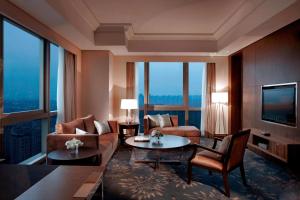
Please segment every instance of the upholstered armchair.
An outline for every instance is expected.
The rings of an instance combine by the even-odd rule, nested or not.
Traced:
[[[194,166],[208,169],[210,173],[213,171],[221,173],[223,177],[223,181],[225,190],[225,195],[229,197],[230,195],[230,188],[228,182],[228,176],[229,172],[239,167],[244,185],[246,185],[246,181],[243,161],[244,155],[245,150],[250,133],[250,130],[244,130],[235,134],[227,136],[223,139],[215,138],[213,148],[209,148],[198,144],[194,144],[195,147],[193,155],[188,163],[188,184],[192,183],[191,182],[192,174],[192,167]],[[222,142],[218,148],[219,149],[215,149],[218,140],[222,140]],[[197,153],[198,148],[204,149],[204,151]]]

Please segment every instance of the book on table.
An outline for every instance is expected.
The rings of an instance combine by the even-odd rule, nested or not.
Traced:
[[[134,141],[137,142],[149,142],[150,141],[150,137],[148,136],[135,136]]]

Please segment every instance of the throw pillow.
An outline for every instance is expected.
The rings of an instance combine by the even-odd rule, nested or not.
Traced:
[[[75,120],[74,120],[70,122],[65,123],[57,124],[56,128],[56,132],[59,134],[75,134],[76,132],[76,130],[74,129],[78,128],[82,130],[84,130],[84,124],[82,119],[77,119]]]
[[[227,152],[231,141],[232,135],[227,135],[229,136],[224,137],[220,145],[217,150],[221,153],[226,154]]]
[[[95,126],[99,135],[105,134],[106,133],[110,133],[111,131],[108,123],[106,122],[104,122],[94,121]]]
[[[159,117],[161,115],[157,114],[159,115],[148,115],[149,121],[150,122],[149,125],[150,129],[155,127],[159,127],[160,126]]]
[[[94,115],[89,115],[83,118],[80,118],[83,120],[85,128],[86,131],[90,133],[96,133],[96,129],[94,123],[95,118]]]
[[[165,114],[163,115],[159,115],[159,123],[161,128],[168,127],[172,127],[172,124],[169,114]]]
[[[89,133],[85,131],[78,128],[76,128],[76,135],[84,135]]]

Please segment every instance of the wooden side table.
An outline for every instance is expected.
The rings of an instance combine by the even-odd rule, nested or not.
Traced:
[[[119,123],[119,131],[121,143],[124,144],[125,140],[124,129],[135,129],[135,134],[134,134],[135,136],[138,135],[139,123],[133,122],[134,123],[130,123],[122,122],[123,123]]]

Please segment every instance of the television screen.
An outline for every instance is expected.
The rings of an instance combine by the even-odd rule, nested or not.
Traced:
[[[291,126],[296,126],[296,84],[282,84],[284,85],[264,86],[262,88],[262,120],[278,123]]]

